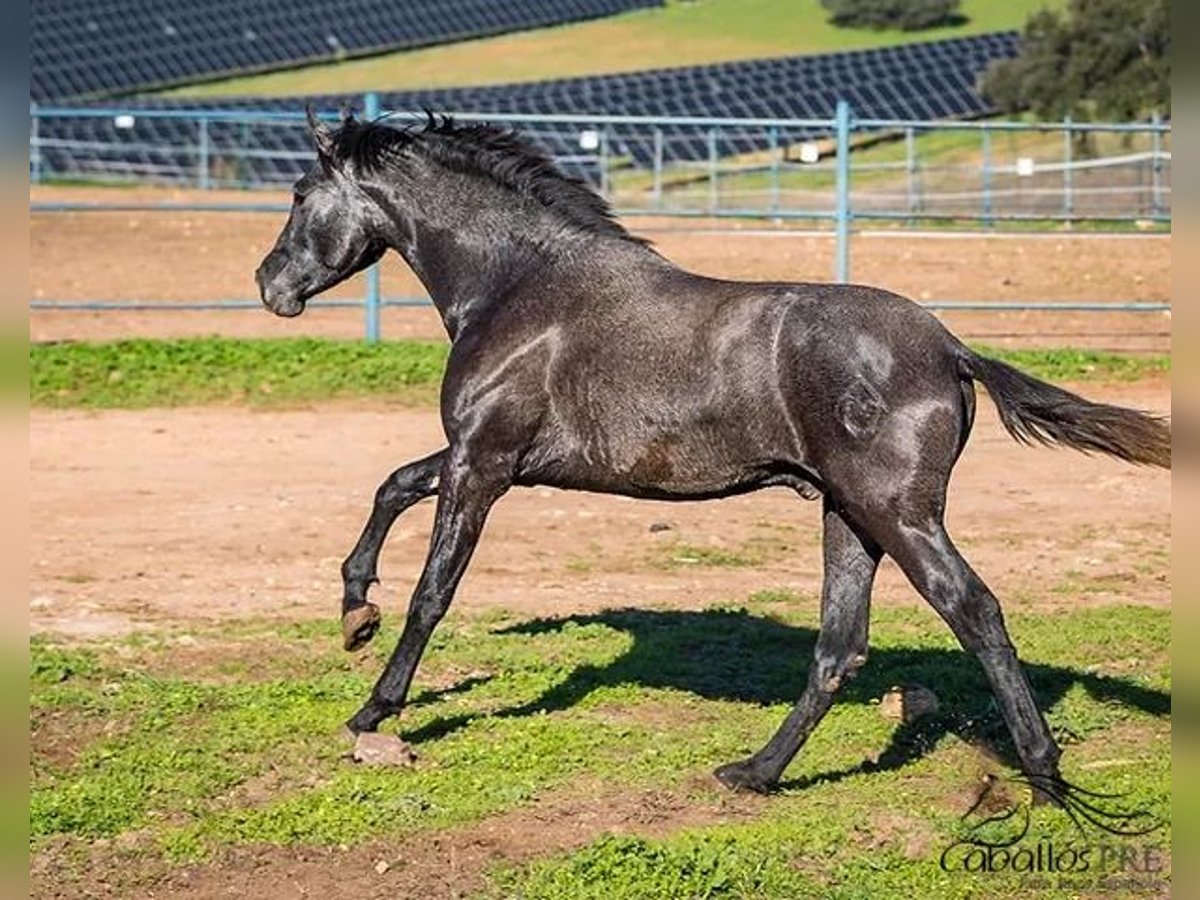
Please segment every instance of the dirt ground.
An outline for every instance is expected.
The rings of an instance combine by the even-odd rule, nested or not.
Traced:
[[[30,236],[32,300],[133,300],[163,303],[255,298],[253,271],[274,241],[285,217],[282,213],[77,212],[31,214]],[[920,236],[869,231],[854,238],[851,255],[853,280],[885,287],[921,301],[1168,301],[1170,296],[1170,239],[1164,236],[1102,236],[1061,233],[1014,236]],[[663,255],[693,270],[720,277],[771,280],[828,280],[833,269],[834,241],[812,232],[763,234],[763,226],[698,220],[630,219],[627,226],[652,238]],[[268,336],[311,334],[358,337],[364,329],[360,310],[315,310],[285,323],[258,310],[187,312],[30,312],[30,338],[35,341],[208,334]],[[1165,351],[1170,345],[1170,313],[990,312],[944,312],[946,324],[966,339],[1010,346],[1077,346],[1130,351]],[[136,191],[41,187],[31,190],[31,200],[261,202],[287,202],[285,195],[140,189]],[[443,337],[435,312],[427,309],[387,309],[383,323],[385,337]],[[423,297],[423,288],[402,262],[392,254],[384,266],[382,283],[387,297]],[[361,277],[330,293],[332,297],[361,298]]]
[[[336,618],[340,563],[365,519],[376,484],[394,467],[439,447],[442,435],[435,411],[375,405],[268,411],[225,408],[101,412],[32,410],[31,415],[31,629],[86,636],[231,617]],[[687,504],[654,503],[537,488],[515,490],[498,505],[456,603],[461,610],[498,606],[533,615],[631,605],[689,605],[741,599],[758,590],[784,587],[812,596],[820,584],[817,506],[781,489],[729,500]],[[1169,603],[1170,475],[1064,451],[1028,449],[1009,440],[985,401],[970,445],[957,471],[949,506],[952,531],[983,576],[1012,605],[1134,600],[1157,604]],[[382,585],[375,589],[387,615],[399,615],[425,554],[433,506],[427,502],[408,512],[396,525],[381,562]],[[1171,399],[1165,383],[1085,388],[1094,397],[1165,412]],[[916,602],[910,588],[889,568],[881,580],[879,602]],[[704,550],[719,550],[738,561],[709,560]]]

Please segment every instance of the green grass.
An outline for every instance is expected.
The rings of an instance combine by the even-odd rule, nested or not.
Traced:
[[[86,882],[91,870],[121,860],[119,893],[137,893],[139,873],[221,857],[224,849],[247,845],[357,846],[461,826],[558,798],[587,805],[575,785],[600,785],[614,797],[647,790],[670,793],[684,808],[711,809],[724,795],[706,775],[713,766],[756,749],[777,726],[803,683],[815,637],[817,598],[775,591],[742,605],[691,610],[631,609],[526,621],[497,610],[477,618],[451,616],[435,634],[399,729],[421,754],[413,769],[367,769],[344,760],[340,725],[363,698],[397,636],[394,617],[369,651],[356,658],[340,651],[335,624],[250,623],[75,645],[34,637],[30,647],[30,850],[55,861],[40,889]],[[937,854],[962,831],[959,816],[982,770],[1005,771],[974,745],[1009,751],[983,675],[931,611],[879,609],[872,622],[872,658],[790,767],[781,793],[722,823],[670,829],[654,838],[626,833],[596,837],[577,850],[491,870],[485,895],[528,898],[821,897],[1020,895],[1012,879],[948,876],[936,866]],[[1128,793],[1126,801],[1170,819],[1169,611],[1108,605],[1045,616],[1012,615],[1009,622],[1053,728],[1070,739],[1064,772],[1089,787]],[[892,685],[912,681],[935,687],[943,710],[913,725],[899,726],[881,716],[874,702]],[[1055,811],[1038,811],[1033,837],[1070,838],[1069,820]],[[1169,829],[1144,840],[1168,848]]]
[[[1032,12],[1045,6],[1061,6],[1061,0],[964,0],[961,10],[968,20],[962,25],[919,32],[879,31],[833,27],[818,0],[698,0],[692,4],[670,0],[664,8],[638,11],[595,21],[340,62],[180,88],[171,93],[181,96],[283,95],[505,83],[762,57],[866,48],[953,37],[1020,27]]]
[[[447,355],[447,345],[432,342],[398,341],[371,346],[362,342],[321,339],[257,339],[189,338],[170,340],[139,339],[105,343],[72,343],[30,344],[29,351],[30,404],[38,407],[133,408],[231,403],[284,406],[341,399],[374,398],[407,403],[434,403]],[[1037,376],[1060,381],[1131,380],[1170,372],[1170,358],[1165,355],[1124,355],[1072,349],[1018,350],[984,349],[990,355],[1005,359]]]
[[[1075,381],[1083,382],[1096,380],[1134,381],[1145,378],[1168,375],[1171,369],[1170,355],[1152,354],[1143,355],[1107,353],[1072,348],[1030,349],[1008,349],[989,347],[975,347],[978,351],[988,356],[1003,360],[1035,376],[1052,382]]]
[[[448,347],[443,343],[410,341],[370,346],[364,342],[317,339],[278,339],[256,340],[200,338],[172,340],[129,340],[106,343],[61,343],[30,346],[30,400],[33,405],[132,408],[216,403],[291,404],[338,398],[378,397],[409,402],[432,402],[444,368]]]

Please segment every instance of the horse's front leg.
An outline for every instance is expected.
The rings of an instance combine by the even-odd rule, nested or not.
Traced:
[[[378,607],[366,599],[369,587],[378,581],[377,572],[378,557],[389,530],[400,514],[418,502],[437,493],[439,477],[446,449],[395,470],[377,489],[371,514],[354,548],[342,565],[344,592],[342,604],[342,627],[345,650],[358,650],[372,639],[379,627],[380,615]]]
[[[354,734],[374,731],[385,718],[397,714],[404,705],[415,670],[434,628],[448,610],[458,584],[476,546],[490,508],[511,486],[511,474],[493,460],[486,466],[472,466],[463,453],[453,449],[445,454],[440,476],[439,497],[433,535],[426,564],[411,601],[404,629],[399,642],[367,702],[346,724]]]

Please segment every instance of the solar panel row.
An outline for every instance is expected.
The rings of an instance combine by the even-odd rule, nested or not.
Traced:
[[[40,102],[76,97],[128,92],[221,74],[337,58],[348,54],[432,44],[604,16],[627,10],[661,5],[663,0],[361,0],[295,0],[287,4],[255,0],[36,0],[31,4],[31,99]]]
[[[976,90],[976,77],[991,61],[1016,54],[1016,33],[1000,33],[962,39],[905,45],[876,50],[758,60],[676,69],[664,69],[594,78],[577,78],[520,85],[391,93],[384,96],[384,104],[393,109],[447,109],[467,112],[596,114],[658,116],[704,116],[746,118],[831,118],[839,97],[852,103],[859,117],[925,119],[972,116],[990,110]],[[695,139],[676,153],[683,158],[698,158],[709,151],[702,140]],[[718,146],[719,155],[755,149],[753,144]],[[643,153],[638,147],[618,147],[618,152]]]
[[[991,111],[975,88],[977,76],[991,61],[1015,54],[1017,34],[1006,32],[952,40],[912,44],[884,49],[759,60],[512,85],[390,93],[381,98],[386,109],[411,111],[426,107],[439,111],[466,113],[631,115],[726,118],[831,119],[838,99],[849,100],[859,118],[924,119],[973,117]],[[709,135],[702,127],[610,125],[604,129],[604,152],[647,166],[657,152],[667,164],[762,150],[773,140],[783,145],[827,134],[828,127],[793,127],[770,135],[766,129],[720,129]],[[196,145],[196,123],[138,118],[132,128],[115,129],[111,120],[47,120],[43,134],[61,139],[58,147],[47,148],[47,162],[75,172],[89,150],[115,142],[139,159],[147,172],[195,165],[194,153],[148,148]],[[238,181],[254,183],[289,181],[296,176],[310,154],[303,128],[291,126],[213,122],[206,137],[214,151],[225,150],[239,159]],[[201,105],[260,110],[299,110],[305,99],[248,98],[204,104],[154,99],[135,104],[152,108],[182,108]],[[526,129],[555,156],[567,160],[581,157],[580,128],[539,126]],[[325,110],[359,102],[359,96],[332,95],[310,99]]]

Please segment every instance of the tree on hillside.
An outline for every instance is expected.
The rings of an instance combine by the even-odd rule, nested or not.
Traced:
[[[909,31],[924,29],[953,23],[963,20],[958,11],[961,0],[821,0],[822,4],[831,14],[830,22],[841,27],[859,27],[879,29],[898,29]]]
[[[1155,112],[1170,115],[1170,38],[1167,0],[1071,0],[1065,13],[1046,9],[1033,15],[1023,29],[1018,57],[992,64],[980,84],[984,96],[1008,113],[1027,108],[1043,118],[1058,118],[1069,115],[1081,118],[1133,119]]]

